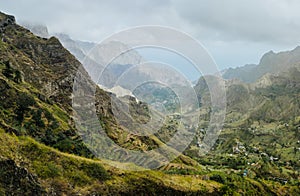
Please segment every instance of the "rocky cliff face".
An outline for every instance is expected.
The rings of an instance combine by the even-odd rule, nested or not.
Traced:
[[[16,24],[14,18],[11,16],[3,16],[2,25],[2,40],[8,45],[16,49],[7,52],[10,54],[4,54],[8,51],[2,51],[2,61],[10,61],[13,67],[21,71],[24,80],[38,89],[49,98],[60,103],[65,107],[70,107],[70,98],[72,90],[72,82],[74,75],[75,75],[80,64],[68,51],[64,49],[60,42],[55,38],[45,39],[36,37],[26,29]]]
[[[5,29],[8,25],[13,25],[15,24],[15,20],[14,16],[7,15],[3,14],[0,14],[0,32],[3,33]]]

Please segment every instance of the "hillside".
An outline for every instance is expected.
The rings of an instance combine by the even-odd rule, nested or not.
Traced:
[[[65,50],[57,39],[53,37],[49,39],[41,38],[35,36],[27,30],[15,24],[14,17],[1,14],[1,20],[0,24],[1,36],[0,49],[1,63],[0,67],[1,95],[0,126],[6,132],[0,133],[5,137],[13,137],[13,136],[34,138],[36,142],[45,144],[61,151],[86,157],[93,158],[94,154],[88,149],[76,131],[71,115],[72,108],[71,103],[72,84],[75,75],[80,64],[67,50]],[[121,128],[115,129],[119,127],[109,111],[111,110],[109,95],[97,87],[97,104],[101,104],[101,113],[99,112],[99,117],[107,126],[107,133],[117,142],[121,145],[125,145],[131,149],[147,149],[150,144],[154,142],[144,137],[142,142],[138,136],[131,135]],[[11,160],[19,159],[19,165],[26,161],[29,165],[33,164],[21,153],[19,157],[11,151],[11,157],[1,155],[4,160],[8,159]],[[18,142],[11,142],[9,146],[2,145],[10,149],[18,146]],[[88,74],[82,69],[83,76]],[[139,110],[139,104],[135,108]],[[123,140],[124,136],[129,139]],[[39,160],[46,163],[46,160]],[[34,149],[29,153],[34,153]],[[137,142],[131,143],[136,140]]]
[[[186,153],[196,159],[202,164],[208,164],[215,168],[223,169],[230,168],[240,171],[247,170],[247,175],[255,178],[285,180],[290,181],[299,180],[300,158],[300,140],[299,136],[300,126],[300,71],[299,62],[294,55],[286,54],[285,69],[277,70],[276,74],[268,73],[264,75],[259,79],[252,83],[245,83],[238,80],[226,80],[227,111],[225,123],[222,131],[212,151],[207,156],[198,156],[196,148],[197,146],[197,139],[194,142]],[[205,80],[212,80],[215,78],[206,76],[200,79],[195,88],[202,105],[202,111],[198,139],[200,141],[207,128],[210,103],[210,95]],[[278,57],[274,56],[269,58],[268,62],[277,62]]]
[[[95,105],[97,116],[103,123],[103,126],[109,136],[121,146],[133,149],[145,150],[157,145],[156,139],[147,138],[135,135],[117,122],[113,114],[111,101],[114,99],[122,105],[122,100],[118,100],[112,95],[100,89],[90,78],[79,62],[67,51],[54,36],[49,39],[41,38],[35,36],[27,30],[15,24],[11,17],[3,29],[2,33],[1,52],[1,72],[3,75],[1,82],[3,91],[2,104],[3,110],[1,110],[2,118],[2,127],[10,130],[17,135],[29,135],[46,144],[48,144],[61,150],[89,157],[93,156],[83,144],[78,136],[76,132],[75,123],[72,116],[75,116],[72,104],[73,80],[77,74],[82,74],[82,82],[86,90],[95,87]],[[134,109],[131,111],[136,117],[136,119],[132,119],[127,112],[120,111],[120,115],[133,121],[147,119],[147,107],[142,103],[138,103],[134,99],[130,99],[130,103]],[[69,148],[72,144],[76,147]]]

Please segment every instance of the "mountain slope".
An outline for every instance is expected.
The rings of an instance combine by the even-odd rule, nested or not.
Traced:
[[[96,104],[95,106],[99,120],[103,122],[104,126],[108,135],[121,146],[126,146],[130,149],[134,149],[145,150],[157,145],[155,141],[148,137],[140,137],[130,133],[131,132],[118,124],[114,116],[112,109],[112,98],[110,94],[105,92],[95,85],[82,66],[61,44],[56,38],[52,37],[50,39],[40,38],[35,36],[27,30],[16,24],[13,17],[9,17],[3,16],[8,22],[1,27],[2,38],[0,55],[1,61],[2,78],[1,83],[3,87],[2,108],[7,111],[7,114],[3,112],[3,127],[9,127],[16,135],[30,135],[40,141],[63,150],[86,156],[93,156],[83,144],[80,138],[76,132],[75,124],[71,116],[73,111],[72,104],[73,81],[78,71],[83,75],[82,79],[86,90],[95,87]],[[131,104],[134,109],[130,112],[136,113],[137,118],[146,119],[147,115],[144,104],[131,100]],[[15,79],[17,72],[19,76],[19,82]],[[124,113],[123,115],[129,118],[128,114]],[[67,147],[75,145],[72,149]]]
[[[300,61],[296,61],[297,57],[292,56],[293,60],[287,60],[281,69],[276,74],[268,73],[264,75],[259,79],[252,83],[245,83],[238,80],[226,80],[227,112],[224,126],[220,135],[212,151],[206,156],[199,157],[196,152],[197,140],[186,153],[196,159],[202,164],[207,164],[211,165],[215,168],[233,168],[239,171],[247,170],[249,176],[265,179],[276,179],[282,182],[285,180],[292,182],[299,179],[300,164],[300,140],[299,136],[300,124],[300,69],[299,65]],[[205,81],[214,77],[205,77],[200,79],[195,88],[201,102],[203,114],[201,116],[200,127],[198,139],[201,141],[202,134],[205,133],[209,118],[208,117],[210,109],[210,93]],[[270,58],[268,62],[277,62],[278,57],[274,56],[274,59]]]
[[[189,192],[214,192],[214,189],[206,190],[196,186],[193,190],[188,189],[186,185],[165,183],[161,183],[162,179],[174,178],[159,172],[139,174],[131,173],[118,177],[120,170],[116,173],[106,174],[110,167],[103,169],[102,162],[86,159],[63,153],[43,145],[41,143],[55,148],[61,151],[88,157],[94,156],[85,145],[76,132],[71,115],[72,110],[71,99],[73,80],[80,64],[68,51],[63,48],[59,41],[55,38],[46,39],[37,37],[24,28],[17,25],[13,17],[0,13],[0,22],[1,37],[0,46],[0,86],[1,90],[0,115],[1,143],[1,163],[5,169],[0,172],[1,180],[6,176],[11,176],[13,171],[26,172],[18,177],[12,183],[9,179],[1,181],[0,190],[6,194],[19,194],[23,193],[28,195],[35,194],[71,194],[77,192],[84,194],[95,192],[104,194],[109,192],[118,194],[125,193],[144,192],[143,188],[157,187],[151,191],[169,191],[174,193]],[[99,118],[105,123],[109,135],[122,145],[126,145],[131,149],[148,149],[147,143],[151,144],[151,139],[131,135],[117,125],[111,112],[110,95],[97,87],[96,100],[96,107],[103,109],[98,111]],[[106,183],[107,177],[102,178],[102,174],[112,176],[114,180]],[[191,178],[178,177],[178,180],[187,181]],[[128,140],[123,141],[121,135],[125,135]],[[143,106],[134,102],[131,104],[137,104],[136,109]],[[81,69],[83,76],[88,74]],[[208,183],[207,187],[216,185]],[[6,165],[11,162],[11,167]],[[94,190],[89,190],[89,186]],[[86,77],[91,83],[93,82]],[[149,178],[144,177],[149,175]]]

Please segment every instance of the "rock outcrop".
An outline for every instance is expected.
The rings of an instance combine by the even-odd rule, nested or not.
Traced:
[[[45,191],[40,184],[38,180],[37,176],[31,173],[25,168],[18,166],[15,162],[15,161],[7,159],[1,159],[0,157],[0,175],[1,173],[0,183],[1,187],[5,187],[5,191],[4,194],[7,195],[45,195]]]

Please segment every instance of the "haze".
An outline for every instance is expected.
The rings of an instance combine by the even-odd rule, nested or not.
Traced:
[[[231,0],[224,1],[210,0],[188,0],[184,1],[176,0],[168,0],[164,1],[156,0],[149,1],[143,0],[137,0],[121,1],[113,0],[109,1],[99,0],[72,0],[47,0],[43,1],[33,0],[0,0],[1,10],[9,14],[15,15],[17,19],[43,24],[47,26],[50,32],[63,32],[69,35],[74,39],[98,42],[113,33],[121,30],[125,28],[141,25],[161,25],[173,27],[181,31],[188,33],[200,41],[209,51],[221,69],[229,67],[241,66],[248,63],[258,63],[262,54],[270,50],[279,51],[291,49],[299,45],[300,29],[300,1],[292,0],[280,1],[282,0],[253,0],[249,1]]]

